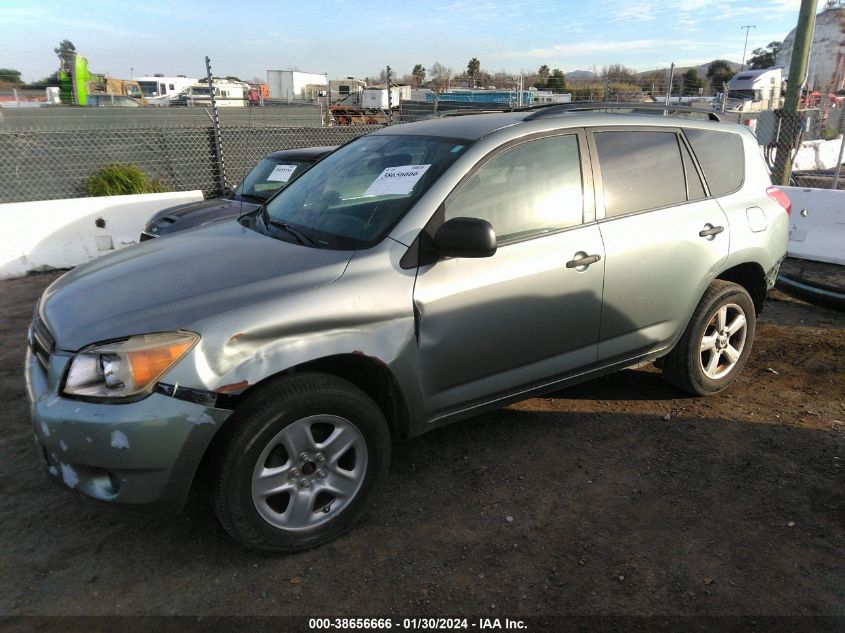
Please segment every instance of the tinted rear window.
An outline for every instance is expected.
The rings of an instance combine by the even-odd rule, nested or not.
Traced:
[[[701,167],[710,190],[710,195],[717,196],[727,194],[736,190],[742,185],[744,178],[744,154],[741,136],[733,133],[694,129],[685,129],[684,133],[688,139]]]
[[[687,192],[678,140],[675,131],[659,132],[619,131],[615,132],[601,132],[595,134],[604,191],[606,218],[633,212],[687,202]]]

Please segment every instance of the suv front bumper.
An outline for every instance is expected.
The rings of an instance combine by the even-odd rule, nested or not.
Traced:
[[[202,456],[217,431],[232,411],[212,408],[155,393],[139,401],[123,404],[85,402],[60,396],[58,391],[71,357],[57,354],[50,356],[48,370],[44,370],[29,349],[26,358],[26,385],[35,438],[49,475],[55,480],[98,500],[138,507],[153,507],[177,511],[183,506]]]

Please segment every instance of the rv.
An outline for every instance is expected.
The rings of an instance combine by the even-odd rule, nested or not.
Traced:
[[[218,107],[245,107],[248,103],[249,84],[242,82],[215,78],[213,83],[215,100]],[[170,105],[178,105],[208,107],[211,103],[210,91],[207,83],[196,83],[187,87],[180,93],[170,100]]]
[[[162,74],[155,74],[151,76],[143,76],[133,78],[137,81],[144,96],[151,105],[168,105],[170,100],[189,86],[197,83],[197,78],[189,78],[184,75],[170,76],[165,76]]]
[[[729,81],[726,107],[727,111],[755,112],[778,109],[782,104],[781,96],[783,85],[783,70],[780,66],[765,69],[759,70],[742,71],[738,73]]]

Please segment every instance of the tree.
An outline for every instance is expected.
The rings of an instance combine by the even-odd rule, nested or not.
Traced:
[[[723,91],[725,85],[736,73],[732,70],[728,61],[723,59],[716,59],[708,67],[706,75],[714,91]]]
[[[451,79],[452,73],[452,69],[443,65],[436,61],[429,70],[429,73],[431,80],[435,85],[435,87],[447,87]]]
[[[34,82],[28,85],[29,88],[41,88],[53,86],[60,86],[59,74],[57,70],[55,72],[48,76]]]
[[[544,64],[538,69],[538,73],[541,81],[546,82],[550,75],[550,69],[548,65]]]
[[[416,64],[413,69],[411,74],[417,86],[421,85],[425,82],[426,74],[425,67],[421,64]]]
[[[467,73],[470,78],[475,78],[475,77],[480,69],[480,62],[477,58],[473,57],[467,64]]]
[[[752,51],[752,55],[748,60],[748,68],[752,70],[761,69],[765,69],[775,65],[775,60],[782,43],[778,41],[772,41],[764,48],[757,48]]]
[[[546,88],[554,93],[563,93],[566,89],[565,76],[562,70],[558,69],[554,69],[551,74],[546,83]]]
[[[632,70],[620,64],[613,64],[611,65],[602,67],[600,74],[600,78],[613,82],[637,83],[637,74]]]
[[[55,54],[57,55],[60,61],[60,67],[64,72],[69,73],[72,67],[72,60],[76,52],[74,44],[69,39],[65,39],[60,42],[58,46],[53,49]]]
[[[0,83],[16,84],[19,85],[23,83],[21,77],[21,72],[13,69],[0,68]]]
[[[242,80],[236,76],[230,76],[232,75],[224,77],[225,80],[236,82],[241,82]]]
[[[698,94],[699,89],[703,87],[704,81],[699,76],[696,69],[692,68],[684,73],[682,77],[682,94],[687,96],[691,95]]]

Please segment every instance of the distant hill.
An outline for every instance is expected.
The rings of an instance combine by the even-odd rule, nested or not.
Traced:
[[[594,72],[585,70],[577,70],[565,73],[565,79],[581,80],[589,79],[597,76]]]
[[[700,77],[704,78],[711,63],[716,60],[710,60],[712,61],[695,66],[676,66],[674,72],[676,76],[685,72],[691,68],[695,69]],[[667,67],[661,69],[651,70],[638,73],[638,76],[642,76],[657,72],[665,72],[668,77],[669,68]],[[738,72],[741,66],[740,64],[728,61],[728,65],[734,72]]]
[[[565,73],[566,80],[582,81],[599,78],[598,74],[592,71],[586,70],[577,70]],[[705,78],[709,66],[714,60],[695,66],[675,66],[675,77],[685,72],[691,68],[695,69],[700,77]],[[642,77],[656,73],[665,73],[668,78],[669,67],[649,70],[637,73],[637,77]],[[728,61],[729,66],[734,72],[738,72],[740,68],[740,64]]]

